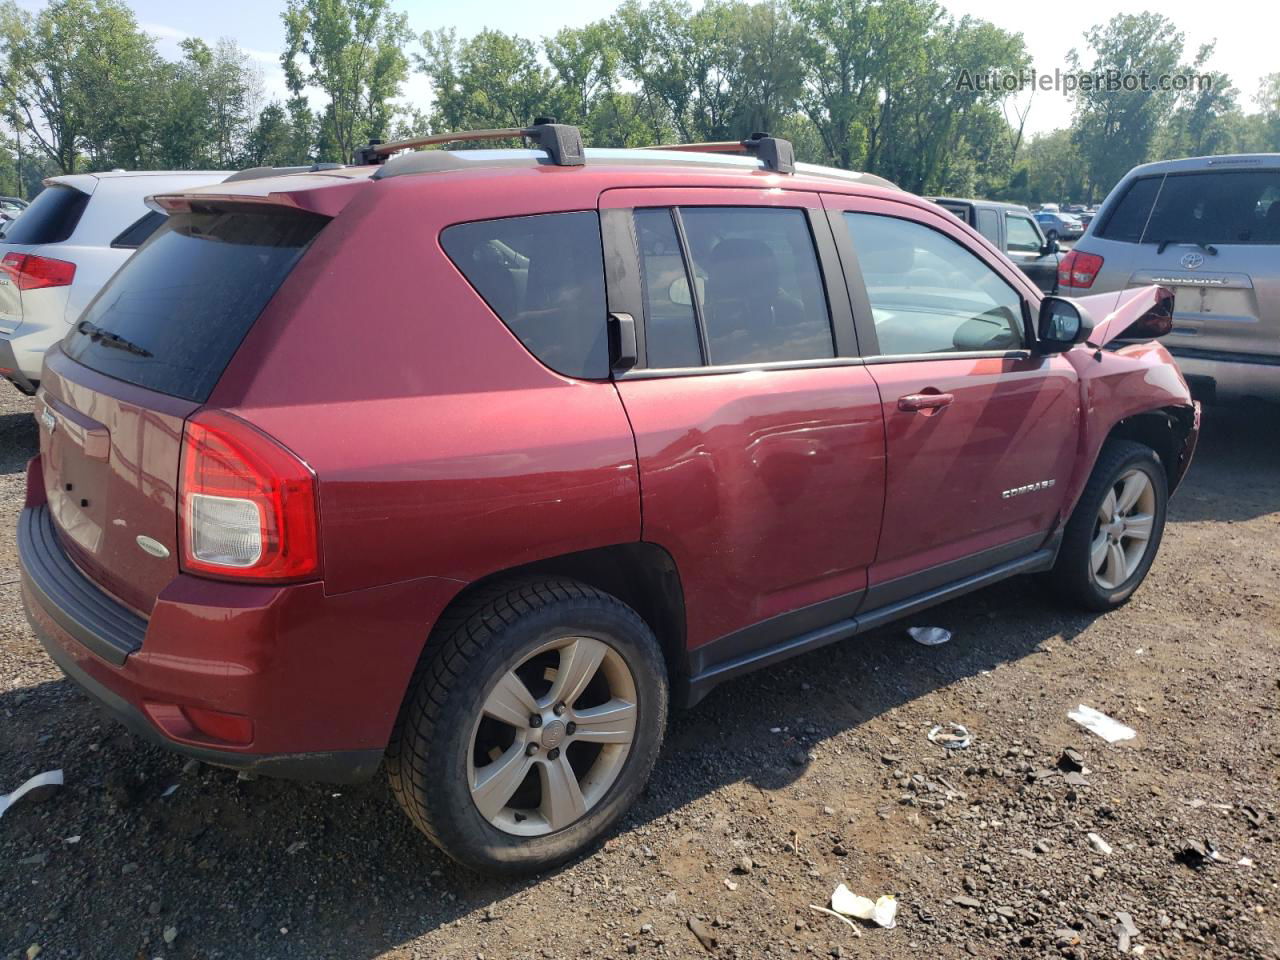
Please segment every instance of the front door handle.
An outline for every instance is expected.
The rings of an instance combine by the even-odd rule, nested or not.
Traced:
[[[952,393],[921,393],[907,395],[899,398],[898,403],[899,410],[908,412],[925,411],[934,411],[950,405],[956,399]]]

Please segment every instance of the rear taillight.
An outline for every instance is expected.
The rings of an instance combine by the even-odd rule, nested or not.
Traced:
[[[183,569],[191,573],[273,581],[294,580],[317,576],[320,570],[317,499],[315,477],[309,466],[274,440],[238,418],[218,410],[204,410],[192,417],[184,427],[179,503]]]
[[[1104,262],[1102,256],[1071,250],[1060,262],[1058,268],[1058,281],[1060,285],[1081,288],[1090,288]]]
[[[27,290],[70,285],[73,281],[77,266],[70,262],[36,255],[16,253],[7,253],[0,262],[0,270],[12,278],[19,290]]]

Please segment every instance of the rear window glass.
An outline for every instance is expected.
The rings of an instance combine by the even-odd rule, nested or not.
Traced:
[[[442,232],[440,240],[445,252],[498,317],[533,355],[547,366],[564,375],[581,378],[606,378],[609,374],[605,289],[599,222],[595,211],[526,216],[453,225]]]
[[[1254,171],[1193,173],[1166,176],[1154,204],[1142,241],[1146,243],[1240,244],[1280,244],[1280,208],[1275,201],[1280,192],[1280,170],[1258,170]]]
[[[55,184],[44,189],[14,221],[0,238],[4,243],[27,244],[45,244],[66,241],[74,231],[89,200],[88,195],[72,187]]]
[[[205,401],[243,338],[327,218],[301,213],[206,212],[171,215],[99,294],[65,338],[63,350],[69,357],[98,372],[159,392],[199,402]]]
[[[1095,236],[1109,240],[1135,243],[1140,241],[1163,177],[1147,177],[1133,181],[1103,222],[1095,230]]]

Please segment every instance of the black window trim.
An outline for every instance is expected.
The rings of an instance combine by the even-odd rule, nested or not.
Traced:
[[[645,344],[646,319],[640,284],[640,254],[634,227],[635,209],[667,209],[671,214],[681,249],[697,322],[703,364],[697,367],[648,367],[645,348],[641,345],[639,362],[626,371],[614,371],[614,380],[624,380],[731,374],[753,371],[777,371],[860,365],[865,361],[859,349],[859,333],[839,247],[825,210],[804,205],[733,203],[657,203],[604,209],[600,211],[606,263],[629,259],[635,266],[606,271],[606,293],[609,313],[628,313],[637,319],[637,341]],[[804,213],[822,283],[833,340],[834,357],[714,365],[707,361],[706,336],[695,287],[689,275],[692,265],[679,208],[719,207],[724,208],[800,210]]]
[[[871,345],[874,352],[863,349],[862,356],[866,363],[871,364],[952,359],[983,359],[988,358],[1027,359],[1035,354],[1034,326],[1029,319],[1034,312],[1028,297],[995,268],[976,250],[958,241],[947,233],[923,221],[907,216],[854,209],[828,209],[827,218],[837,239],[837,245],[846,274],[860,344]],[[905,221],[933,231],[971,254],[1016,294],[1022,311],[1024,347],[1013,350],[989,350],[899,354],[882,354],[880,350],[871,305],[854,246],[844,217],[846,213],[883,217]]]
[[[155,211],[149,210],[127,226],[114,237],[109,245],[113,249],[136,250],[159,229],[167,218],[166,214]],[[138,227],[143,221],[159,217],[156,225],[147,235],[141,243],[128,243],[122,242],[122,238],[126,236]]]

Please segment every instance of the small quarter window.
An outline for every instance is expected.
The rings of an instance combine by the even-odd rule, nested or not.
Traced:
[[[605,288],[599,222],[595,211],[526,216],[460,224],[444,229],[440,241],[448,256],[498,317],[534,356],[551,369],[568,376],[596,380],[609,376]]]
[[[165,221],[166,215],[156,211],[149,211],[120,233],[111,243],[111,247],[119,249],[135,249],[142,245],[159,227]]]

